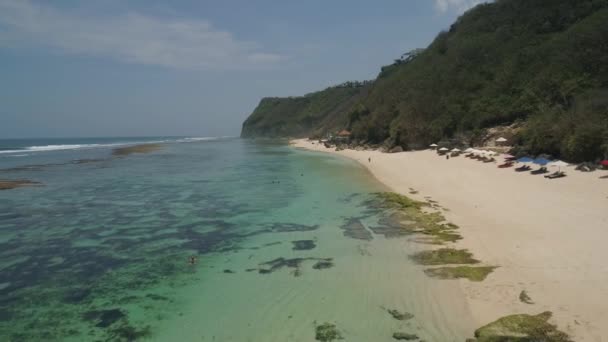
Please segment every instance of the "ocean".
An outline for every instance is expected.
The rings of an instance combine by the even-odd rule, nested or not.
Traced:
[[[472,319],[457,281],[439,281],[425,277],[421,267],[410,262],[409,255],[423,248],[406,237],[381,228],[383,212],[372,204],[376,193],[388,190],[356,162],[334,156],[298,150],[281,141],[252,141],[235,138],[152,137],[144,138],[50,139],[0,140],[0,180],[27,179],[40,184],[0,191],[0,341],[315,341],[341,336],[345,341],[393,341],[393,332],[413,334],[426,341],[462,341],[472,333]],[[142,143],[160,143],[159,151],[114,157],[112,149]],[[402,320],[392,317],[390,310],[411,314]]]

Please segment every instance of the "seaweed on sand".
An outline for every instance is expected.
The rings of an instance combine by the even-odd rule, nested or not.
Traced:
[[[442,249],[421,251],[409,257],[415,262],[422,265],[435,265],[458,264],[475,264],[479,263],[479,260],[474,259],[472,253],[465,249],[441,248]]]
[[[416,234],[421,234],[425,236],[425,239],[420,239],[419,242],[425,242],[433,244],[443,244],[447,242],[453,242],[463,238],[455,231],[459,228],[455,224],[447,223],[441,212],[430,212],[424,210],[430,206],[424,202],[412,200],[406,196],[391,192],[383,192],[381,193],[376,193],[373,199],[366,202],[368,206],[389,211],[380,222],[383,226],[392,227],[398,227],[403,233]],[[378,232],[383,233],[382,230],[377,229]]]
[[[534,304],[534,303],[525,290],[523,290],[520,292],[519,299],[520,301],[527,304]]]
[[[402,321],[408,320],[413,318],[414,316],[413,314],[406,312],[400,312],[399,310],[395,309],[388,309],[384,308],[394,319]]]
[[[425,274],[431,277],[442,279],[456,279],[465,278],[471,281],[479,282],[484,280],[496,267],[492,266],[479,266],[475,267],[469,266],[457,266],[455,267],[449,267],[429,268],[424,270]]]
[[[335,324],[327,323],[327,322],[320,325],[316,326],[315,333],[315,340],[324,342],[328,342],[343,339],[341,332],[337,328]]]
[[[475,335],[476,339],[470,341],[481,342],[511,341],[524,342],[532,342],[536,341],[551,342],[573,342],[566,333],[559,331],[555,325],[549,323],[548,320],[552,317],[552,313],[548,311],[537,315],[517,314],[503,317],[476,330]]]
[[[416,340],[420,337],[416,336],[418,335],[406,333],[400,332],[396,332],[391,336],[396,340]]]

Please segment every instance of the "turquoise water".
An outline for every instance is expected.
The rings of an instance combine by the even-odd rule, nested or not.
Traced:
[[[0,179],[28,179],[42,183],[38,186],[0,191],[0,339],[11,341],[314,341],[316,326],[326,322],[335,324],[346,341],[391,341],[393,331],[413,333],[428,341],[461,341],[472,331],[468,311],[457,282],[429,280],[407,257],[419,248],[405,236],[379,235],[371,230],[384,214],[367,205],[374,192],[386,190],[353,161],[297,150],[283,144],[253,142],[236,139],[201,140],[177,138],[148,138],[143,141],[162,141],[162,150],[119,158],[110,156],[112,147],[140,141],[112,139],[93,142],[3,142],[6,153],[0,154]],[[387,308],[415,314],[413,320],[395,321],[387,312]],[[189,262],[190,255],[197,258],[195,265]]]

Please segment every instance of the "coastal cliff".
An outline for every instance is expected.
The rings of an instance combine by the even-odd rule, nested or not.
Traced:
[[[243,125],[242,137],[292,137],[319,136],[344,128],[352,131],[352,141],[415,149],[446,139],[454,139],[473,144],[492,127],[516,124],[521,128],[511,141],[517,152],[532,154],[544,153],[574,161],[592,160],[608,156],[608,22],[608,0],[499,0],[492,3],[479,5],[465,13],[447,30],[440,33],[428,47],[406,53],[390,65],[382,67],[376,80],[354,87],[333,87],[301,97],[263,99]]]

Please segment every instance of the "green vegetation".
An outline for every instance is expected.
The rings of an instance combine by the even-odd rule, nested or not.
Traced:
[[[516,153],[538,154],[545,153],[574,162],[608,157],[608,45],[604,42],[608,33],[608,0],[499,0],[479,5],[464,14],[446,31],[440,33],[428,47],[407,53],[391,65],[383,67],[376,81],[357,90],[327,90],[313,94],[319,98],[264,99],[244,125],[242,136],[269,135],[315,135],[345,128],[351,130],[353,141],[415,149],[422,148],[431,143],[449,139],[471,144],[478,143],[483,131],[490,127],[520,122],[523,128],[515,137]],[[310,103],[317,102],[325,104],[314,108]]]
[[[337,328],[335,324],[327,323],[323,323],[325,324],[317,325],[316,330],[315,339],[319,341],[324,341],[322,342],[340,340],[343,338],[340,332]]]
[[[405,222],[401,223],[402,228],[411,233],[416,233],[424,235],[426,237],[417,241],[433,244],[442,244],[448,242],[453,242],[463,238],[456,231],[459,227],[447,222],[441,213],[437,212],[425,212],[424,209],[430,205],[427,203],[413,200],[403,195],[391,192],[376,193],[377,200],[380,202],[376,204],[379,208],[397,210],[403,213],[403,218]]]
[[[468,266],[457,266],[455,267],[449,267],[429,268],[424,271],[428,276],[437,278],[442,279],[456,279],[465,278],[471,281],[479,282],[484,280],[496,267],[492,266],[480,266],[476,267]]]
[[[324,131],[337,129],[346,125],[348,108],[361,99],[364,94],[369,90],[370,82],[348,82],[300,97],[276,98],[263,98],[254,111],[243,124],[241,137],[303,137],[320,134]]]
[[[475,264],[479,263],[468,250],[461,250],[449,248],[442,248],[442,249],[423,251],[417,253],[411,256],[411,259],[417,263],[423,265],[435,265],[458,264]]]
[[[556,326],[547,322],[552,317],[552,312],[544,312],[537,315],[517,314],[504,317],[497,320],[476,330],[475,335],[476,339],[470,341],[483,342],[497,342],[501,341],[526,342],[542,341],[547,342],[572,342],[568,335],[558,330]]]

